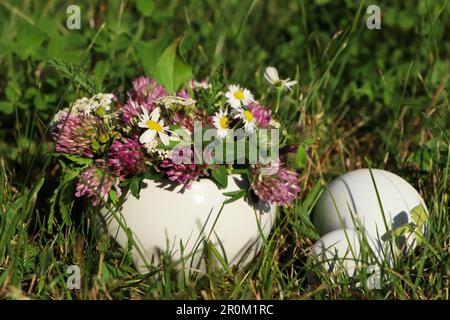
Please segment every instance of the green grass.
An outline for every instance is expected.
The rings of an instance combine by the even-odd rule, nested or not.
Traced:
[[[0,272],[0,297],[43,299],[176,299],[450,299],[450,220],[449,216],[450,176],[450,108],[448,91],[450,79],[449,33],[450,1],[378,1],[383,13],[381,30],[368,30],[365,23],[367,3],[356,1],[267,1],[159,0],[147,8],[136,7],[132,1],[82,1],[82,30],[70,31],[65,27],[66,9],[70,1],[8,1],[0,0]],[[61,167],[52,155],[52,145],[47,135],[49,121],[57,110],[92,89],[125,91],[134,77],[155,72],[155,62],[164,49],[178,37],[180,41],[179,55],[191,66],[196,79],[211,77],[222,64],[228,81],[238,82],[275,104],[276,98],[261,76],[266,66],[276,65],[281,75],[299,80],[297,90],[282,97],[280,111],[292,140],[305,144],[307,158],[301,170],[301,198],[290,208],[281,210],[265,246],[255,261],[245,268],[207,272],[204,276],[185,277],[184,273],[172,274],[177,267],[168,262],[149,275],[139,276],[128,257],[109,237],[93,234],[86,221],[93,213],[82,201],[71,202],[71,188],[58,190]],[[309,219],[315,200],[325,181],[354,168],[367,167],[366,158],[372,168],[384,168],[400,175],[410,182],[422,195],[430,212],[429,227],[425,243],[401,258],[393,267],[383,266],[382,271],[387,280],[381,290],[370,290],[364,286],[356,288],[352,280],[344,277],[332,283],[326,273],[316,272],[319,281],[308,281],[314,267],[309,258],[311,245],[319,238]],[[82,271],[82,289],[77,291],[67,290],[66,266],[78,264]],[[49,203],[58,191],[54,210]],[[78,77],[66,77],[75,71]],[[74,70],[64,70],[71,63]]]

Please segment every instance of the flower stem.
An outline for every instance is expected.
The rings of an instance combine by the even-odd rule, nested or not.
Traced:
[[[277,98],[275,110],[276,115],[278,112],[279,107],[281,99],[281,95],[282,89],[278,88],[277,89]]]

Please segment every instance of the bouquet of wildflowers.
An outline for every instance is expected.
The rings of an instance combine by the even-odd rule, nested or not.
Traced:
[[[271,109],[259,103],[248,89],[236,84],[225,85],[219,81],[205,82],[190,81],[181,91],[172,94],[154,80],[142,76],[132,81],[132,88],[127,92],[125,101],[119,101],[116,95],[101,93],[76,100],[73,104],[57,113],[51,125],[51,136],[56,144],[56,150],[64,159],[64,166],[76,174],[76,197],[86,196],[94,206],[101,205],[109,201],[117,202],[127,187],[138,198],[141,184],[144,179],[167,179],[186,188],[195,180],[205,177],[212,179],[221,188],[226,187],[228,174],[241,174],[248,179],[248,188],[230,193],[231,198],[236,199],[250,193],[265,201],[278,205],[289,205],[299,193],[298,174],[285,166],[285,154],[279,152],[279,133],[281,125]],[[267,80],[280,88],[290,88],[295,82],[279,79],[275,68],[268,68],[265,75]]]

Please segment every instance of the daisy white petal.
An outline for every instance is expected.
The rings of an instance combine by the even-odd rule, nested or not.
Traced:
[[[149,143],[153,141],[156,135],[156,131],[152,130],[147,130],[139,137],[139,141],[141,144],[145,144]]]
[[[146,121],[141,121],[138,123],[138,127],[143,128],[147,128],[147,126]]]
[[[155,108],[152,112],[150,116],[151,120],[156,121],[156,123],[159,119],[160,115],[160,108]]]
[[[293,80],[291,82],[289,78],[284,81],[283,82],[284,86],[289,89],[291,89],[291,87],[297,84],[297,81]]]
[[[252,94],[249,89],[244,89],[244,94],[243,105],[247,106],[249,104],[254,101],[254,99]]]
[[[265,78],[269,83],[274,84],[274,83],[279,81],[279,75],[277,69],[274,67],[271,66],[266,68],[264,75]]]
[[[141,117],[146,119],[147,121],[149,118],[148,110],[145,108],[141,106],[142,111],[143,113]]]
[[[165,145],[169,145],[170,141],[169,143],[169,136],[164,133],[165,132],[162,132],[158,133],[158,135],[161,140],[161,142]]]

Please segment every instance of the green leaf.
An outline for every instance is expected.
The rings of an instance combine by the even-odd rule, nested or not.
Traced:
[[[104,90],[99,83],[95,81],[95,78],[88,75],[87,72],[75,64],[67,63],[61,60],[50,60],[50,64],[54,69],[62,74],[66,78],[71,82],[81,87],[87,92],[91,94],[95,94]]]
[[[176,53],[178,45],[179,40],[174,41],[169,47],[167,47],[159,59],[156,67],[155,76],[159,83],[163,84],[169,92],[174,92],[174,79],[175,65]]]
[[[86,158],[74,155],[68,154],[63,154],[64,157],[78,165],[83,166],[89,165],[92,164],[93,160],[89,158]]]
[[[50,234],[53,230],[53,225],[55,212],[55,208],[58,204],[59,209],[62,214],[63,220],[67,225],[70,221],[70,217],[71,205],[73,199],[74,189],[70,190],[68,186],[73,185],[74,180],[78,178],[78,173],[70,170],[66,170],[64,164],[61,160],[60,163],[63,166],[64,172],[63,176],[60,179],[58,187],[54,191],[50,201],[49,215],[47,219],[47,227]]]
[[[161,50],[162,45],[161,41],[155,40],[151,40],[147,41],[138,41],[136,44],[136,51],[139,58],[146,74],[154,76],[158,60],[162,53],[162,48]]]
[[[174,80],[174,91],[177,90],[190,80],[193,78],[192,70],[190,66],[184,63],[181,59],[181,58],[177,57],[175,61]]]
[[[36,109],[40,110],[44,110],[46,107],[46,103],[41,94],[39,94],[35,96],[33,100],[33,103],[36,108]]]
[[[398,227],[394,230],[393,229],[393,234],[396,238],[404,235],[413,231],[414,230],[414,226],[411,224],[407,223],[407,224],[402,225]]]
[[[55,34],[57,35],[51,37],[46,49],[46,53],[47,57],[53,59],[57,59],[66,63],[72,63],[77,64],[79,61],[84,50],[86,44],[85,43],[86,39],[79,34],[72,32],[64,35]]]
[[[70,225],[71,221],[71,214],[75,191],[75,185],[72,183],[68,183],[63,186],[60,191],[60,194],[58,203],[63,223],[66,225]]]
[[[25,98],[30,99],[35,97],[40,94],[39,90],[38,89],[34,87],[32,87],[28,88],[25,92]]]
[[[5,94],[8,100],[14,102],[19,101],[21,97],[22,93],[20,86],[16,83],[12,81],[9,81],[5,90]]]
[[[428,215],[424,207],[420,204],[419,204],[411,210],[411,213],[412,219],[415,223],[418,228],[419,228],[427,221],[428,217]]]
[[[158,149],[172,150],[173,149],[179,144],[181,143],[181,141],[171,140],[170,140],[168,145],[164,145],[163,143],[159,143],[157,147],[158,147]]]
[[[178,129],[182,128],[181,125],[177,124],[171,124],[170,126],[169,124],[169,129],[170,131],[174,131]]]
[[[101,278],[102,282],[106,282],[112,278],[113,278],[108,263],[103,263],[102,268]]]
[[[52,19],[48,16],[46,16],[42,15],[37,22],[37,26],[40,31],[45,34],[50,38],[51,38],[58,35],[58,27],[57,20],[53,19]]]
[[[157,180],[161,179],[164,175],[164,173],[153,172],[150,172],[146,173],[143,177],[146,179],[153,180]]]
[[[156,66],[155,75],[156,80],[163,85],[164,85],[169,92],[173,93],[181,87],[187,81],[192,78],[192,72],[190,67],[183,63],[180,57],[178,56],[177,51],[180,39],[176,39],[169,47],[168,46],[160,57]]]
[[[228,192],[222,193],[226,196],[230,197],[230,199],[228,199],[223,203],[226,204],[231,203],[243,197],[247,194],[247,190],[245,189],[242,189],[234,191],[230,192]]]
[[[305,166],[307,161],[307,157],[305,148],[303,146],[299,145],[297,151],[295,159],[295,169],[298,170],[303,169]]]
[[[308,216],[310,216],[313,210],[315,204],[321,193],[322,187],[320,181],[318,181],[308,194],[305,199],[301,205],[301,207]]]
[[[113,204],[119,203],[118,202],[118,196],[116,191],[115,190],[111,190],[109,193],[109,198]]]
[[[14,106],[12,102],[6,101],[0,101],[0,112],[2,112],[6,114],[12,114],[14,110]]]
[[[228,184],[228,172],[225,166],[218,166],[217,168],[211,171],[211,175],[213,179],[219,187],[220,188],[226,188]]]
[[[136,2],[136,6],[139,12],[146,17],[147,17],[151,16],[155,8],[155,6],[154,1],[150,0],[137,0]]]
[[[391,239],[395,239],[403,236],[404,235],[414,231],[415,227],[413,224],[408,223],[403,225],[402,225],[393,230],[390,230],[382,236],[382,240],[385,241],[390,241]]]
[[[363,95],[367,96],[370,101],[372,101],[374,97],[373,91],[371,86],[370,82],[365,82],[361,88],[360,87],[360,91],[361,95]]]
[[[94,77],[96,80],[96,82],[100,84],[103,83],[104,78],[107,73],[109,69],[109,65],[108,61],[100,61],[95,65],[94,72]]]
[[[37,287],[38,289],[38,293],[39,295],[47,284],[47,277],[45,273],[44,274],[43,273],[39,279]]]
[[[420,245],[424,244],[425,242],[424,236],[422,231],[421,228],[416,228],[415,231],[415,235],[417,244]]]
[[[26,23],[20,23],[17,28],[18,29],[16,37],[16,41],[14,47],[15,52],[20,58],[24,60],[29,57],[36,58],[42,58],[41,54],[43,50],[42,44],[46,37],[46,35],[37,28]]]
[[[135,198],[139,199],[140,195],[141,183],[141,179],[138,177],[136,177],[132,179],[130,183],[130,190],[132,194]]]
[[[233,174],[244,175],[247,180],[247,182],[249,182],[251,177],[251,172],[249,168],[233,168],[232,172]]]

